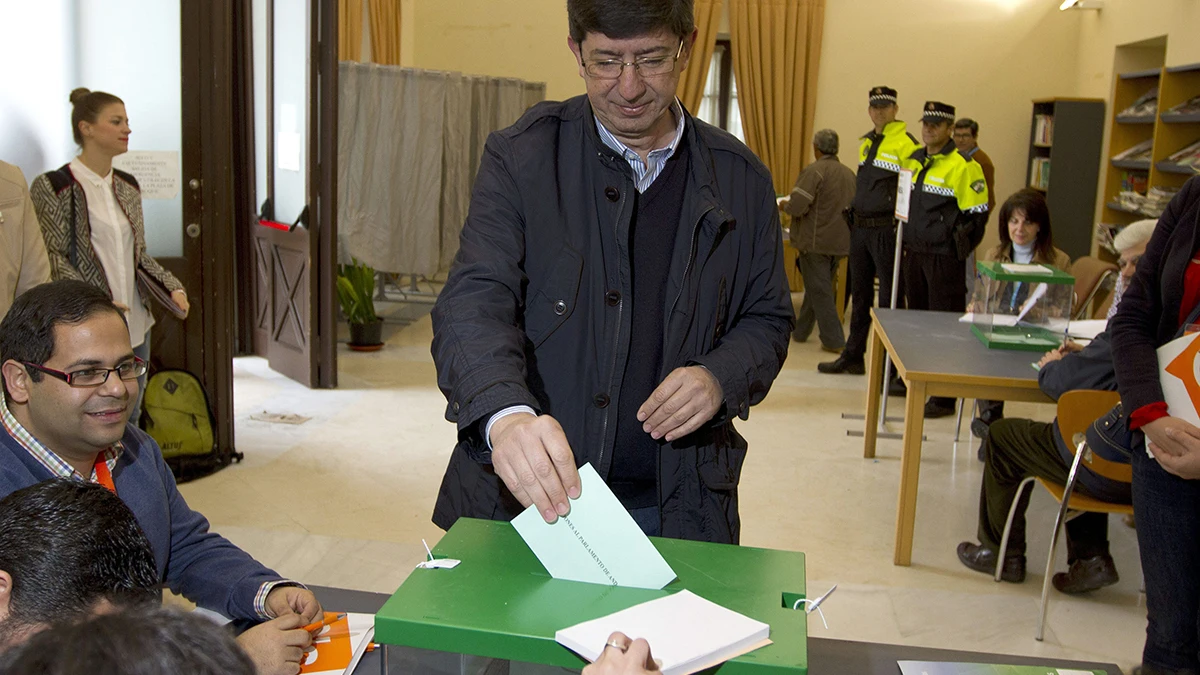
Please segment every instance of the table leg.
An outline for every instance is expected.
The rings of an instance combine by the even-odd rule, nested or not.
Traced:
[[[926,385],[924,381],[909,380],[907,393],[903,444],[894,554],[894,564],[898,566],[907,566],[911,564],[911,559],[919,476],[923,428]]]
[[[883,368],[885,349],[883,342],[878,333],[879,329],[877,323],[873,322],[870,333],[867,353],[868,357],[866,402],[863,458],[875,458],[881,403]]]

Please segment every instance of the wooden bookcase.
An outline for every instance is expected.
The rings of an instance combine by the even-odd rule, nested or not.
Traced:
[[[1093,239],[1093,217],[1096,206],[1095,187],[1098,183],[1106,104],[1102,99],[1054,98],[1033,101],[1027,166],[1026,185],[1045,192],[1052,220],[1054,244],[1075,259],[1090,253]],[[1034,183],[1034,161],[1048,158],[1050,168],[1048,184],[1043,187]],[[1053,119],[1053,132],[1049,142],[1040,142],[1037,132],[1039,116],[1048,115]],[[997,194],[997,206],[1003,203],[1003,198]]]

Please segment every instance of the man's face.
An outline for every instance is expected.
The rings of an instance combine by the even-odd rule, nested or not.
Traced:
[[[1120,253],[1119,261],[1120,273],[1127,287],[1135,272],[1139,260],[1145,252],[1148,241],[1144,241]]]
[[[665,29],[648,35],[626,39],[613,39],[601,33],[589,32],[581,44],[569,39],[568,43],[577,60],[580,75],[586,82],[587,94],[595,114],[602,124],[621,140],[632,147],[640,142],[652,141],[671,132],[675,123],[669,111],[675,99],[681,72],[687,65],[694,34],[686,39],[680,54],[680,39]],[[587,64],[600,61],[620,61],[626,63],[664,59],[674,60],[677,53],[681,55],[668,72],[657,75],[643,75],[633,66],[626,65],[616,79],[605,79],[587,74]]]
[[[963,127],[961,128],[954,128],[952,137],[958,150],[962,152],[969,152],[977,146],[977,139],[969,127]]]
[[[877,129],[881,129],[888,124],[896,120],[898,112],[898,106],[895,104],[888,104],[883,106],[869,105],[868,109],[868,113],[873,123]]]
[[[951,123],[948,121],[922,121],[922,139],[927,148],[936,151],[941,149],[951,139]]]
[[[138,391],[137,380],[121,380],[116,373],[110,373],[103,384],[90,387],[73,387],[55,376],[43,373],[40,382],[34,382],[28,376],[22,377],[9,360],[4,369],[11,398],[15,404],[23,404],[28,431],[42,443],[66,459],[86,459],[111,446],[122,437]],[[115,312],[103,311],[77,324],[59,324],[54,327],[54,352],[43,367],[67,373],[74,373],[99,368],[113,368],[134,359],[126,325]],[[28,366],[21,366],[27,372],[34,370]]]

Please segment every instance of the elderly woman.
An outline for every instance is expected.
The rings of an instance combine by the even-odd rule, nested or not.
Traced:
[[[1134,222],[1123,228],[1114,238],[1113,244],[1119,256],[1118,262],[1120,273],[1117,280],[1110,307],[1105,319],[1111,319],[1116,313],[1120,301],[1134,274],[1139,260],[1144,253],[1157,224],[1157,219],[1148,219]]]
[[[1133,452],[1133,502],[1147,598],[1148,625],[1141,674],[1148,675],[1167,673],[1200,673],[1200,451],[1200,429],[1168,410],[1161,383],[1157,348],[1190,331],[1200,310],[1200,179],[1193,176],[1169,204],[1139,262],[1110,325],[1119,389],[1131,429],[1145,433],[1146,452]]]

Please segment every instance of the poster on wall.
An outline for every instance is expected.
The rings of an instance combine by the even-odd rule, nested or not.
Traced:
[[[171,200],[179,194],[180,184],[179,153],[175,151],[130,151],[114,158],[113,167],[131,173],[137,180],[140,187],[143,199]]]

